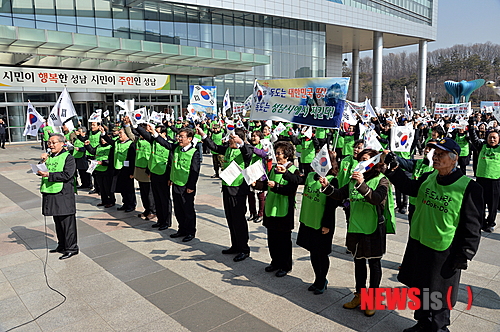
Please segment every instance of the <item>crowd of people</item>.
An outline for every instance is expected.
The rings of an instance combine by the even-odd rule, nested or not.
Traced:
[[[295,209],[300,210],[297,244],[309,251],[316,281],[307,289],[317,295],[325,293],[336,220],[335,210],[342,206],[347,220],[346,249],[353,256],[355,288],[354,298],[343,305],[347,310],[360,307],[362,289],[379,287],[383,282],[381,260],[386,251],[386,237],[394,231],[394,213],[407,214],[410,225],[408,242],[398,278],[404,285],[446,293],[452,285],[452,303],[456,302],[460,273],[477,252],[482,230],[493,233],[500,196],[500,154],[498,125],[491,114],[478,111],[468,117],[433,116],[417,113],[410,119],[401,114],[382,115],[369,119],[359,118],[359,124],[336,129],[314,128],[312,134],[306,134],[302,125],[285,123],[286,128],[277,135],[275,129],[278,123],[244,120],[239,128],[228,131],[220,118],[184,122],[182,118],[155,125],[143,123],[135,126],[127,116],[117,125],[92,122],[88,131],[83,126],[72,132],[63,127],[64,134],[53,134],[49,125],[43,128],[44,141],[51,150],[43,156],[49,172],[40,172],[44,202],[43,214],[54,216],[59,244],[52,252],[62,252],[61,260],[77,254],[75,209],[68,208],[74,201],[73,175],[80,178],[80,189],[90,189],[102,199],[97,205],[108,209],[116,205],[115,193],[122,195],[122,206],[116,208],[127,213],[136,210],[135,180],[139,182],[140,196],[144,210],[137,217],[156,222],[151,226],[161,231],[172,227],[172,209],[179,228],[169,237],[188,242],[196,237],[195,199],[197,183],[204,154],[211,154],[215,178],[219,178],[222,170],[234,162],[242,169],[259,162],[267,174],[249,185],[241,174],[230,184],[221,179],[223,205],[232,244],[221,254],[232,254],[236,263],[250,257],[248,222],[262,223],[266,229],[270,258],[266,272],[274,272],[276,277],[285,277],[292,269],[292,231],[295,226]],[[437,310],[418,309],[414,314],[418,324],[404,331],[446,331],[450,321],[450,311],[446,306]],[[409,153],[392,152],[388,149],[392,126],[411,126],[414,139]],[[365,171],[355,167],[361,162],[369,160],[381,153],[368,146],[363,134],[366,128],[374,130],[384,150],[379,162]],[[332,167],[325,178],[320,176],[310,167],[315,155],[326,143]],[[302,204],[296,207],[297,186],[303,186]],[[472,158],[475,181],[466,175],[466,169]],[[97,165],[91,177],[87,171],[90,161]],[[67,200],[66,209],[52,202],[58,199]],[[363,312],[369,317],[376,313],[373,306]],[[262,144],[270,141],[274,148],[270,150]]]

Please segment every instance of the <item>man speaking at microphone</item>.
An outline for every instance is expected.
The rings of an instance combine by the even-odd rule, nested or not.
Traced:
[[[42,177],[40,190],[42,194],[42,214],[45,216],[53,216],[58,242],[58,247],[49,251],[52,253],[58,252],[64,254],[58,259],[66,259],[78,254],[79,250],[77,243],[75,188],[75,181],[74,176],[76,168],[76,163],[74,157],[64,149],[65,137],[60,134],[51,134],[47,143],[51,153],[42,155],[48,171],[38,171],[36,174]]]

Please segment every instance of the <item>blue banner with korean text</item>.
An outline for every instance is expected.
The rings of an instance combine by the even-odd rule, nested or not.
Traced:
[[[279,79],[273,80],[256,80],[254,86],[251,111],[250,120],[269,120],[287,122],[318,127],[329,128],[339,128],[340,126],[350,79],[346,77],[336,78],[329,78],[319,77],[317,78]]]

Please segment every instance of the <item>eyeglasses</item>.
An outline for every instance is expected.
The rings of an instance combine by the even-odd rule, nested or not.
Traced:
[[[53,145],[57,143],[64,143],[59,141],[53,142],[54,141],[49,141],[48,140],[47,145]]]

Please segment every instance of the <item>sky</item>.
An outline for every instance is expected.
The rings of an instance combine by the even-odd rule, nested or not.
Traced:
[[[438,33],[436,41],[428,43],[428,51],[433,51],[437,49],[450,47],[457,44],[464,44],[485,43],[489,41],[495,44],[500,44],[500,0],[438,0]],[[404,52],[410,53],[418,51],[418,45],[412,45],[412,46],[384,49],[384,54]],[[372,51],[366,51],[360,53],[360,57],[372,55]],[[345,55],[350,62],[350,53]]]

